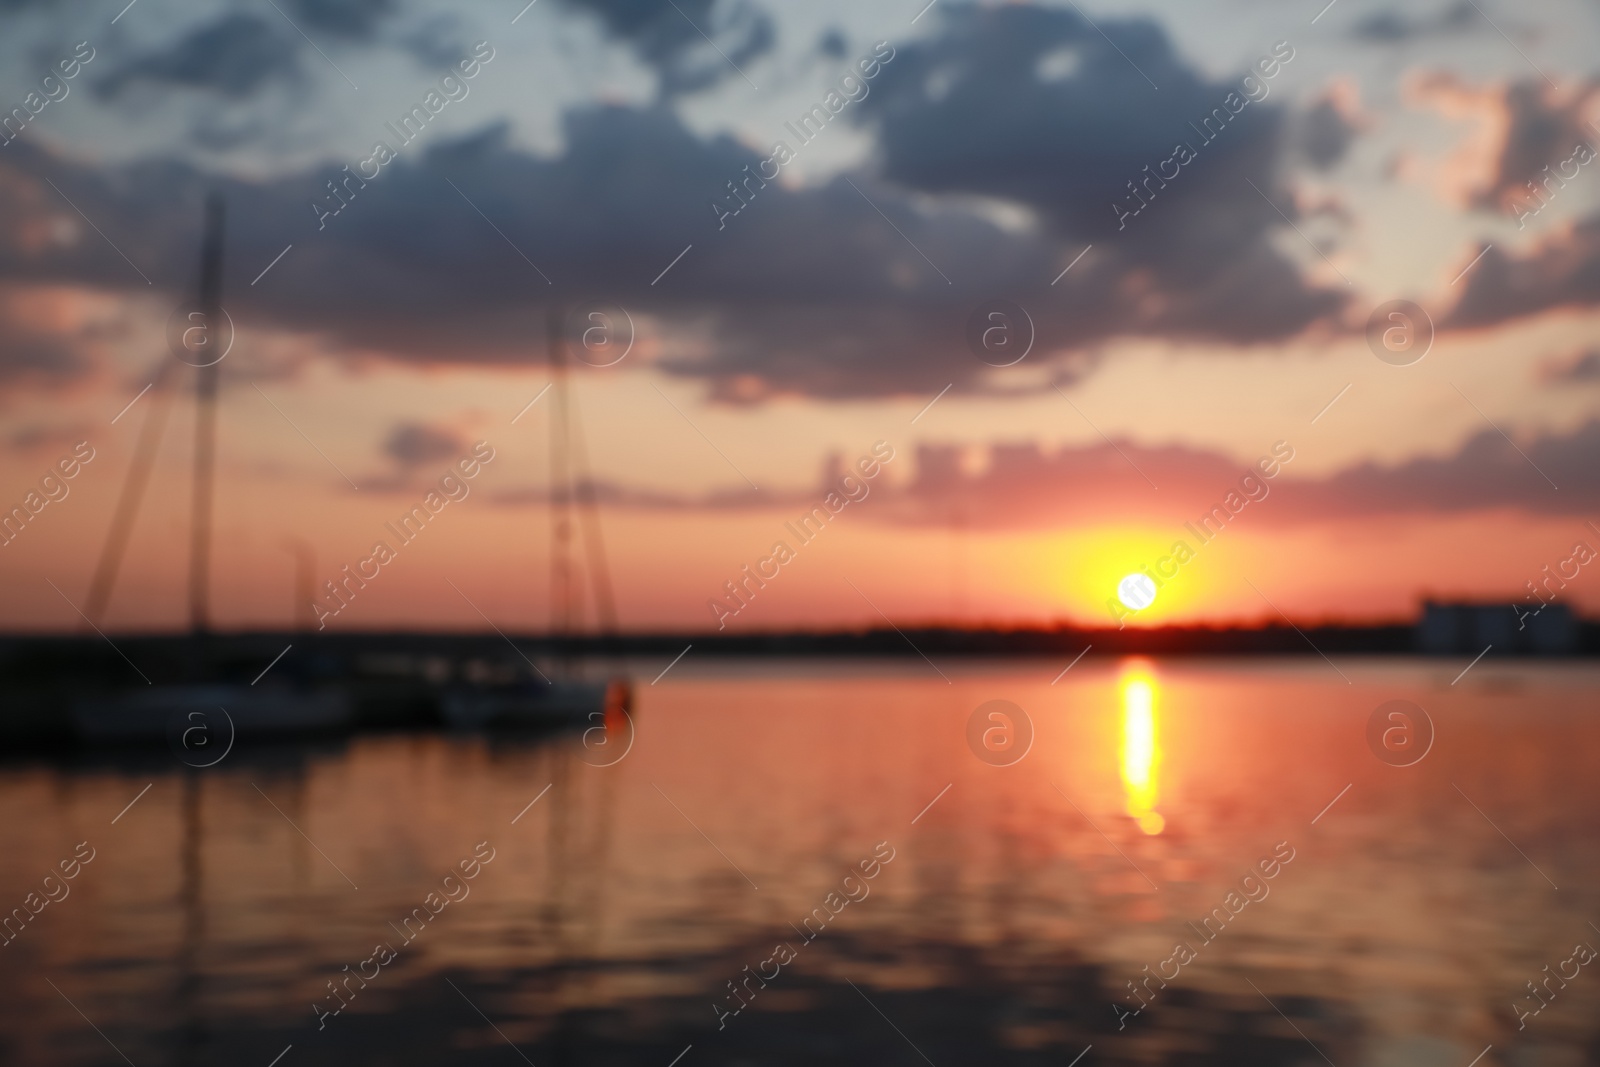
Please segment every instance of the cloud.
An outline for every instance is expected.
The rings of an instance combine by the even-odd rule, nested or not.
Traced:
[[[1177,447],[1146,449],[1125,441],[1047,453],[1034,442],[999,443],[988,448],[983,468],[974,471],[963,464],[965,449],[960,446],[922,445],[917,450],[915,479],[881,505],[879,515],[899,523],[944,525],[958,515],[964,524],[979,528],[1047,527],[1100,521],[1113,514],[1121,521],[1160,521],[1177,510],[1201,510],[1205,504],[1205,487],[1237,480],[1239,466],[1220,454]]]
[[[243,98],[274,79],[293,77],[298,71],[297,44],[279,32],[278,27],[250,14],[231,14],[191,31],[167,48],[127,62],[95,84],[95,93],[103,98],[118,98],[134,85],[141,83],[210,91],[231,98]]]
[[[1340,79],[1298,116],[1298,145],[1311,164],[1318,169],[1327,169],[1342,159],[1357,134],[1369,124],[1362,112],[1355,84],[1347,79]]]
[[[1522,441],[1520,451],[1496,431],[1488,428],[1467,439],[1454,453],[1439,458],[1425,457],[1390,466],[1366,463],[1321,480],[1289,485],[1284,488],[1285,517],[1300,521],[1353,516],[1460,512],[1509,509],[1544,515],[1585,516],[1600,508],[1600,466],[1593,461],[1600,446],[1600,420],[1592,420],[1568,433],[1547,433]]]
[[[85,320],[85,310],[69,290],[0,285],[0,386],[12,387],[24,383],[36,387],[61,388],[78,382],[92,374],[96,364],[89,351],[94,327]]]
[[[452,68],[469,50],[463,21],[455,14],[435,14],[427,18],[401,37],[400,42],[403,48],[425,68]]]
[[[1099,260],[1078,279],[1099,290],[1084,308],[1088,336],[1118,332],[1108,318],[1127,325],[1125,331],[1246,342],[1289,337],[1341,308],[1344,296],[1308,283],[1272,242],[1294,200],[1277,179],[1286,144],[1282,111],[1269,97],[1244,105],[1209,143],[1198,127],[1230,98],[1241,100],[1239,79],[1212,82],[1183,63],[1159,24],[1145,18],[1105,19],[1094,27],[1073,10],[1014,5],[943,7],[937,36],[902,46],[861,108],[862,121],[877,133],[885,179],[928,194],[968,194],[1010,201],[1032,209],[1058,238],[1078,248],[1094,242]],[[1198,154],[1169,183],[1144,184],[1181,142]],[[1122,222],[1118,212],[1141,203],[1130,194],[1136,181],[1152,201],[1137,218]]]
[[[1524,256],[1514,258],[1497,247],[1490,248],[1466,279],[1466,291],[1441,324],[1443,328],[1471,328],[1488,326],[1554,309],[1591,307],[1600,302],[1600,216],[1568,225],[1540,241]]]
[[[1532,202],[1547,171],[1570,157],[1578,143],[1593,144],[1595,131],[1587,120],[1600,93],[1593,81],[1560,91],[1534,79],[1510,84],[1471,85],[1452,73],[1436,72],[1414,80],[1407,90],[1412,101],[1431,106],[1450,118],[1473,121],[1475,130],[1437,171],[1440,187],[1447,199],[1467,207],[1494,212],[1511,212],[1520,204]]]
[[[352,38],[370,38],[383,18],[397,9],[396,0],[284,0],[290,15],[302,25]]]
[[[307,41],[302,32],[362,43],[374,43],[380,22],[397,8],[395,0],[282,0],[287,22],[274,13],[261,16],[236,11],[191,29],[169,45],[126,62],[95,84],[95,92],[103,99],[119,98],[138,84],[206,91],[234,100],[243,99],[276,80],[296,80],[301,72],[299,56]],[[415,54],[433,56],[439,49],[426,50],[415,33],[405,46]],[[436,31],[449,16],[440,15],[430,24]]]
[[[452,429],[413,422],[402,422],[394,426],[384,444],[383,451],[405,469],[455,458],[466,449],[461,438]]]
[[[1401,44],[1427,38],[1440,37],[1474,28],[1477,24],[1478,14],[1467,0],[1459,1],[1433,15],[1411,18],[1389,11],[1375,13],[1360,20],[1351,31],[1351,37],[1365,42],[1383,44]]]
[[[1156,24],[1141,19],[1105,21],[1116,48],[1073,12],[1017,5],[947,8],[933,38],[902,47],[852,108],[879,146],[872,166],[813,185],[756,178],[772,148],[692,131],[670,106],[593,106],[564,114],[560,151],[545,155],[514,146],[501,125],[450,141],[427,131],[409,146],[375,128],[400,154],[380,170],[357,154],[343,161],[366,182],[329,167],[281,178],[218,177],[172,158],[93,168],[17,141],[0,163],[0,276],[40,278],[118,291],[149,291],[108,241],[175,300],[191,287],[201,199],[218,187],[230,203],[224,304],[260,326],[316,338],[354,358],[382,357],[431,365],[541,362],[543,305],[601,298],[623,304],[650,339],[638,354],[669,373],[706,382],[713,397],[744,404],[782,395],[847,398],[1036,390],[1083,375],[1109,339],[1132,336],[1242,344],[1278,342],[1335,319],[1347,296],[1311,283],[1278,248],[1284,212],[1300,213],[1276,176],[1293,145],[1275,99],[1247,105],[1207,144],[1192,129],[1240,86],[1238,80],[1213,82],[1186,67]],[[1036,343],[1023,367],[999,376],[966,347],[967,319],[996,296],[1020,303],[1032,316]],[[1121,231],[1110,204],[1183,138],[1198,145],[1198,156]],[[71,206],[42,180],[47,176],[105,231],[68,242],[27,242],[22,233],[49,220],[77,225]],[[651,36],[656,4],[599,5],[622,33]],[[345,180],[346,206],[324,219],[314,200],[335,206],[328,179]],[[716,206],[737,179],[748,202],[735,216]],[[781,124],[770,133],[801,154],[808,148]],[[257,284],[252,280],[292,242],[295,247]],[[1094,247],[1057,286],[1051,282],[1092,243]],[[1157,94],[1129,60],[1163,87]],[[1071,63],[1041,62],[1066,51]]]
[[[771,17],[749,2],[718,3],[712,0],[562,0],[568,8],[596,15],[609,35],[630,45],[637,57],[657,71],[663,98],[712,87],[727,78],[739,76],[733,65],[741,67],[772,50],[776,39]]]
[[[565,153],[545,158],[508,147],[503,129],[407,153],[390,164],[319,231],[312,205],[331,173],[260,181],[216,179],[172,161],[117,168],[82,169],[19,141],[1,159],[0,276],[40,277],[114,290],[145,291],[144,281],[105,241],[89,231],[68,242],[27,241],[23,235],[53,220],[76,225],[72,207],[42,180],[46,173],[175,302],[191,286],[202,194],[218,186],[230,204],[224,302],[238,318],[320,337],[360,357],[375,355],[427,364],[532,362],[544,359],[542,312],[528,302],[609,298],[629,308],[642,328],[663,336],[661,366],[724,387],[753,376],[762,395],[785,392],[832,396],[933,394],[955,379],[966,385],[988,369],[967,352],[961,334],[967,312],[995,286],[1047,288],[1061,250],[1036,237],[1011,234],[965,208],[916,205],[908,196],[861,179],[876,208],[841,179],[816,190],[769,184],[744,214],[719,233],[711,198],[762,157],[728,138],[696,138],[669,110],[610,107],[568,114]],[[881,216],[879,208],[928,256],[969,266],[953,290]],[[1083,301],[1063,294],[1042,322],[1058,332]],[[258,285],[249,284],[292,240],[296,246]],[[657,286],[653,280],[682,252],[684,257]],[[524,254],[556,282],[549,287]]]
[[[60,337],[21,325],[13,321],[0,322],[0,383],[10,386],[22,381],[51,385],[60,385],[80,378],[90,370],[91,364],[76,347]]]
[[[47,451],[68,450],[73,444],[92,438],[101,428],[98,424],[73,423],[69,424],[28,424],[11,431],[4,437],[5,447],[13,453],[29,454]]]
[[[1047,452],[1032,440],[989,445],[978,468],[968,464],[970,446],[926,444],[917,447],[914,476],[908,483],[875,485],[870,513],[876,521],[915,526],[943,526],[958,521],[971,529],[1043,529],[1110,522],[1169,526],[1176,535],[1240,489],[1241,478],[1257,472],[1254,459],[1242,460],[1215,451],[1181,446],[1147,447],[1122,440]],[[1249,505],[1251,528],[1407,515],[1433,515],[1505,510],[1584,519],[1600,509],[1600,418],[1565,433],[1546,433],[1521,442],[1521,451],[1489,428],[1467,439],[1452,453],[1386,465],[1363,463],[1323,477],[1298,477],[1293,458],[1273,478],[1262,480],[1267,496]],[[598,499],[615,506],[667,510],[708,508],[758,510],[808,507],[833,486],[826,475],[815,487],[789,491],[736,489],[709,495],[673,494],[606,485],[596,487]],[[499,503],[520,505],[543,500],[537,492],[502,494]]]
[[[1477,119],[1477,131],[1448,159],[1437,177],[1447,198],[1465,206],[1513,215],[1524,225],[1548,206],[1562,204],[1566,185],[1595,165],[1596,130],[1586,118],[1600,101],[1600,86],[1591,81],[1559,92],[1532,81],[1503,85],[1472,86],[1449,74],[1432,74],[1412,85],[1413,98],[1431,104],[1450,117]],[[1600,302],[1600,214],[1571,221],[1557,211],[1548,216],[1559,221],[1520,255],[1492,246],[1467,277],[1461,298],[1440,324],[1445,328],[1486,327],[1556,309],[1592,307]],[[1463,254],[1463,267],[1477,252],[1476,248]]]
[[[1542,365],[1539,372],[1540,381],[1548,385],[1587,384],[1600,382],[1600,349],[1591,348],[1576,353],[1564,359],[1548,362]]]
[[[1600,466],[1592,461],[1600,447],[1600,418],[1565,433],[1549,432],[1527,437],[1515,446],[1497,431],[1487,428],[1468,438],[1455,451],[1439,457],[1418,457],[1396,464],[1363,463],[1322,478],[1297,478],[1291,463],[1273,485],[1274,502],[1262,511],[1266,521],[1290,524],[1372,516],[1463,513],[1507,509],[1542,515],[1587,516],[1600,509]],[[1167,490],[1163,465],[1152,457],[1152,477]],[[1215,497],[1228,487],[1221,481],[1213,481],[1207,493]],[[1234,463],[1233,483],[1246,467]],[[1134,460],[1145,466],[1138,453],[1129,453]]]

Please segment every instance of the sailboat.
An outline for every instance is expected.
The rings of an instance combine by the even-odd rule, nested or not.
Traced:
[[[220,197],[211,196],[206,205],[197,302],[184,318],[184,362],[198,367],[189,567],[189,632],[183,644],[186,677],[179,682],[114,692],[86,692],[69,701],[68,714],[77,737],[89,743],[122,744],[168,742],[188,748],[192,736],[220,748],[237,736],[299,735],[344,730],[356,724],[349,683],[313,678],[307,659],[292,657],[249,685],[229,677],[211,628],[210,575],[219,357],[212,356],[225,314],[220,304],[224,211]],[[533,666],[493,678],[458,669],[446,673],[455,678],[434,690],[441,719],[453,727],[541,727],[602,720],[609,736],[628,715],[632,685],[622,676],[597,679],[581,676],[564,647],[578,630],[581,596],[572,551],[574,499],[585,537],[585,552],[600,632],[613,635],[618,627],[582,432],[573,416],[560,309],[551,308],[549,335],[554,397],[551,434],[552,630],[559,650],[550,675]],[[84,616],[93,628],[103,619],[154,464],[174,395],[172,380],[179,359],[168,357],[159,366],[135,450],[90,586]],[[296,595],[309,605],[309,547],[298,541]]]
[[[210,584],[217,395],[221,356],[211,357],[225,314],[221,306],[224,206],[219,194],[207,198],[201,252],[197,303],[185,318],[184,347],[197,358],[196,416],[189,569],[188,678],[181,682],[112,694],[83,695],[71,701],[68,714],[77,736],[90,743],[148,743],[167,738],[184,745],[194,729],[229,726],[225,737],[320,732],[347,728],[352,718],[349,696],[341,689],[300,681],[293,663],[282,667],[260,687],[212,678]],[[161,361],[133,458],[93,577],[84,615],[92,627],[103,618],[154,463],[175,390],[170,388],[177,352]]]
[[[569,382],[565,323],[560,305],[551,304],[547,320],[548,357],[552,373],[549,500],[551,521],[551,632],[556,648],[552,677],[530,664],[532,674],[496,687],[455,686],[444,694],[441,711],[449,725],[470,728],[494,727],[535,728],[587,720],[599,722],[613,736],[632,709],[632,683],[621,674],[599,679],[581,677],[565,647],[581,626],[582,589],[572,551],[574,503],[583,530],[586,568],[592,589],[597,627],[602,636],[614,636],[619,628],[581,420],[575,415],[576,399]]]

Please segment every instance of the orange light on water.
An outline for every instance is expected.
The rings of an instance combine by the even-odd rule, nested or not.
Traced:
[[[1122,708],[1121,773],[1127,798],[1127,812],[1146,834],[1155,835],[1161,833],[1165,825],[1164,817],[1154,809],[1159,796],[1158,777],[1161,755],[1156,708],[1157,683],[1146,667],[1139,666],[1128,669],[1118,683]]]

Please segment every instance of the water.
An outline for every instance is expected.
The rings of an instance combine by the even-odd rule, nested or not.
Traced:
[[[648,1064],[977,1063],[1102,1063],[1468,1065],[1600,1063],[1600,967],[1568,963],[1578,942],[1600,946],[1596,815],[1599,667],[1481,662],[1452,687],[1461,663],[1339,661],[1338,672],[1323,660],[1098,662],[1092,654],[1051,686],[1063,663],[940,664],[950,683],[924,663],[679,664],[658,686],[642,685],[634,729],[541,741],[424,734],[370,735],[315,749],[237,750],[211,770],[188,772],[169,756],[10,763],[0,769],[0,908],[20,907],[83,841],[94,854],[0,953],[0,1061],[23,1064],[368,1064]],[[1428,711],[1438,735],[1420,763],[1391,767],[1368,749],[1367,718],[1389,699],[1409,699]],[[1036,735],[1020,761],[993,767],[968,748],[968,717],[992,698],[1025,708]]]

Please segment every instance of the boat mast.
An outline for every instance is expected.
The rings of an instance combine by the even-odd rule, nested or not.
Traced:
[[[593,596],[597,630],[603,636],[614,636],[618,631],[618,622],[599,516],[598,502],[588,456],[582,416],[574,389],[571,395],[572,416],[571,420],[574,463],[577,475],[574,490],[585,539],[585,557]]]
[[[198,368],[189,588],[190,633],[199,636],[210,629],[209,587],[215,455],[216,409],[219,370],[218,359]],[[218,343],[221,337],[220,299],[224,208],[220,194],[213,193],[207,198],[199,286],[199,309],[202,315],[208,346]]]
[[[91,625],[98,624],[106,611],[153,468],[170,409],[173,390],[168,388],[174,373],[175,357],[162,358],[152,383],[154,396],[150,402],[102,549],[92,576],[84,612]],[[211,470],[214,456],[216,365],[200,370],[194,497],[190,568],[190,619],[192,631],[202,632],[208,623],[208,571],[210,539]],[[220,282],[223,209],[220,197],[214,195],[207,200],[198,296],[209,343],[213,321],[220,313]]]
[[[552,376],[550,516],[551,520],[551,630],[557,638],[567,637],[576,629],[577,589],[573,574],[570,467],[569,460],[570,418],[567,373],[567,358],[562,310],[559,304],[553,303],[548,312],[548,355]]]
[[[585,558],[594,600],[595,622],[600,635],[613,635],[618,631],[617,616],[600,523],[599,511],[575,389],[570,379],[565,319],[560,304],[552,304],[548,314],[548,356],[552,374],[550,513],[551,517],[551,632],[557,639],[571,637],[581,626],[582,584],[574,559],[574,510],[583,527]]]
[[[282,539],[280,544],[294,558],[294,574],[292,616],[295,630],[304,633],[314,629],[315,615],[313,607],[316,597],[314,586],[315,552],[311,543],[300,537],[290,536]]]

